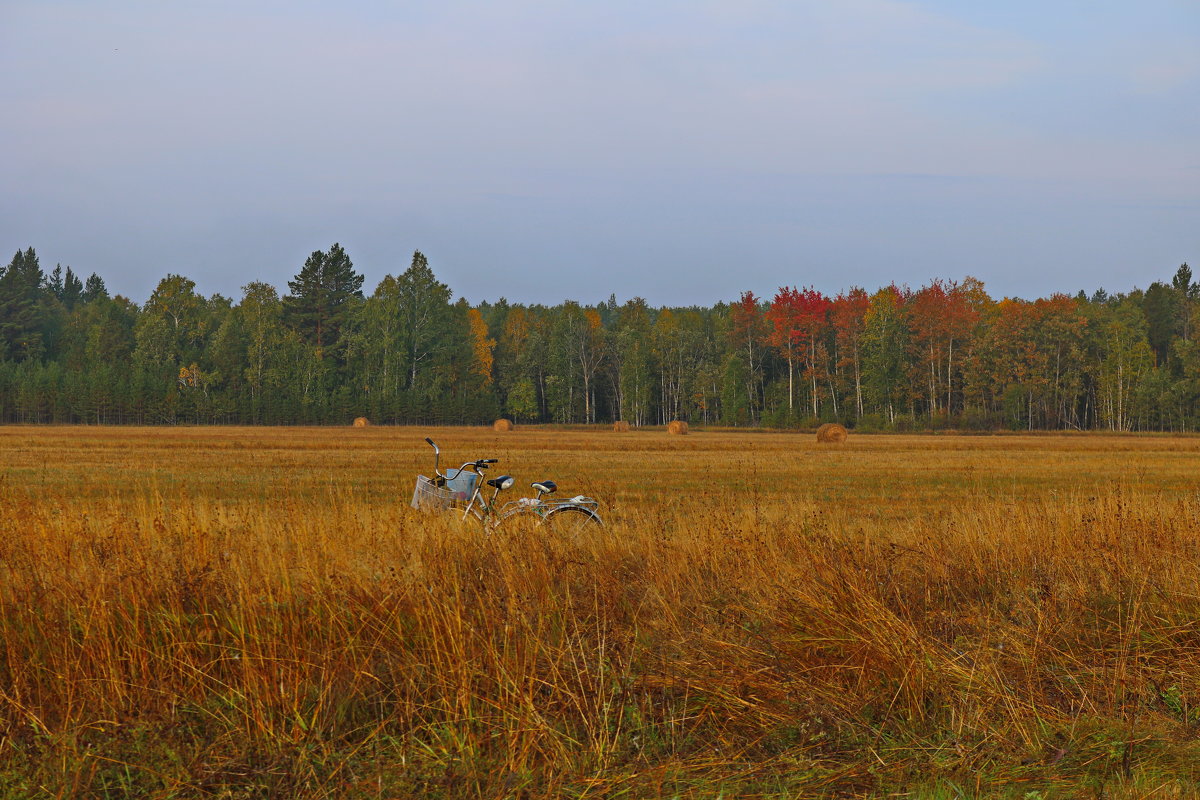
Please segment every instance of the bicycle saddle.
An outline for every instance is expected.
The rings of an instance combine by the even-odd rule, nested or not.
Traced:
[[[556,491],[557,487],[556,483],[551,480],[545,480],[541,482],[536,482],[532,484],[532,488],[543,494],[550,494]]]
[[[486,481],[487,485],[488,485],[501,490],[509,488],[512,484],[514,480],[512,476],[508,475],[502,475]]]

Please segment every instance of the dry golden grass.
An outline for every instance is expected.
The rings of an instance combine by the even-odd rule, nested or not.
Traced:
[[[339,429],[170,429],[0,428],[0,796],[456,797],[859,796],[1196,797],[1200,684],[1200,495],[1200,439],[1147,437],[856,437],[833,451],[802,435],[698,432],[686,437],[608,437],[606,431],[523,428],[519,439],[482,429],[371,429],[349,438]],[[520,482],[556,478],[565,493],[602,497],[608,530],[587,544],[480,532],[408,509],[414,473],[430,468],[425,434],[437,439],[449,461],[495,456]]]

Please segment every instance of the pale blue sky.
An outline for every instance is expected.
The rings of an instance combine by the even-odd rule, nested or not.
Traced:
[[[201,291],[236,296],[248,280],[267,280],[283,290],[310,252],[340,241],[372,287],[387,273],[406,269],[413,249],[425,251],[436,273],[467,299],[549,302],[643,296],[655,304],[710,304],[749,289],[768,296],[782,285],[813,285],[825,291],[975,275],[997,296],[1130,288],[1168,277],[1186,260],[1200,273],[1200,2],[1193,0],[990,2],[843,0],[836,2],[386,2],[0,2],[0,256],[32,244],[48,268],[61,261],[140,302],[168,271],[192,276]]]

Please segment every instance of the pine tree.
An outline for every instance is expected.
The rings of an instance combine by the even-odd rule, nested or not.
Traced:
[[[58,296],[60,300],[68,310],[73,309],[76,304],[81,300],[84,290],[84,285],[68,265],[63,281],[61,292]]]
[[[1193,307],[1200,296],[1200,284],[1192,282],[1192,272],[1186,261],[1178,269],[1172,281],[1172,286],[1177,294],[1183,340],[1188,341],[1192,338]]]
[[[1142,306],[1148,325],[1147,333],[1150,346],[1154,352],[1156,363],[1161,367],[1167,363],[1172,340],[1183,332],[1182,311],[1185,296],[1176,289],[1155,280],[1148,288],[1143,297]]]
[[[323,356],[327,350],[336,346],[353,298],[362,299],[363,276],[354,271],[352,262],[340,245],[336,242],[328,252],[314,251],[306,261],[302,269],[288,284],[291,294],[283,298],[285,321]]]
[[[15,360],[37,359],[42,356],[44,348],[42,328],[48,313],[45,304],[47,288],[46,277],[41,269],[35,250],[31,247],[24,251],[17,251],[9,265],[0,270],[0,357]]]
[[[98,299],[107,299],[109,295],[103,280],[98,274],[92,273],[88,278],[83,288],[80,299],[85,303],[88,303]]]
[[[47,281],[47,287],[51,294],[61,301],[63,296],[63,274],[61,264],[57,264],[55,268],[50,275]]]

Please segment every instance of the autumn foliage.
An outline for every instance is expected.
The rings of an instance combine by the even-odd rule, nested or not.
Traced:
[[[830,295],[813,286],[783,286],[768,299],[746,290],[733,301],[708,307],[654,307],[639,297],[588,304],[569,299],[551,307],[498,300],[469,303],[437,279],[425,254],[415,251],[408,269],[384,276],[368,296],[345,250],[314,251],[284,296],[261,281],[246,284],[241,300],[199,294],[196,283],[180,274],[164,277],[143,305],[109,294],[94,274],[83,288],[71,270],[44,275],[32,249],[18,253],[0,275],[0,422],[340,424],[359,413],[381,424],[431,423],[482,424],[502,416],[525,423],[665,425],[675,419],[701,425],[808,428],[830,421],[865,430],[941,429],[1194,430],[1200,428],[1200,348],[1194,336],[1200,289],[1185,263],[1170,281],[1112,296],[1104,291],[1033,299],[993,298],[978,279],[935,279],[917,288],[890,284],[873,291],[854,286]]]

